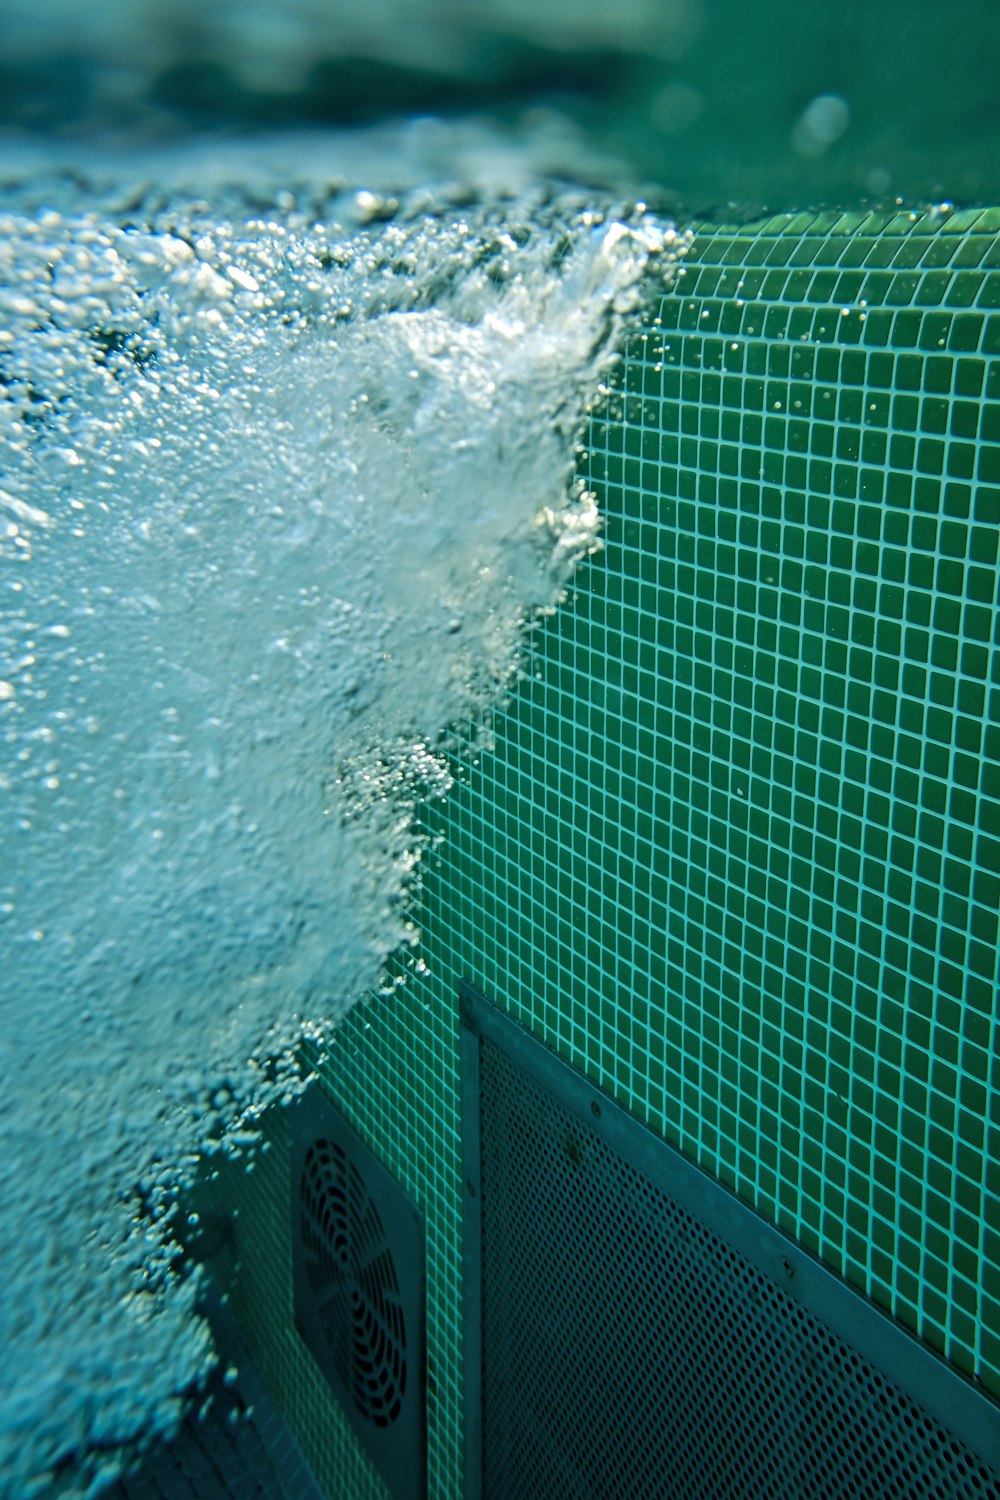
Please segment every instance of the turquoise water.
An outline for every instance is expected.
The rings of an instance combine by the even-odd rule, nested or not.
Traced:
[[[252,9],[165,0],[84,10],[71,0],[0,6],[0,769],[1,1054],[9,1084],[0,1108],[4,1281],[0,1314],[0,1495],[44,1493],[55,1469],[80,1493],[140,1435],[176,1420],[179,1393],[212,1358],[189,1281],[176,1278],[164,1230],[180,1183],[207,1140],[238,1151],[252,1139],[257,1109],[296,1088],[295,1043],[322,1034],[417,936],[407,915],[424,854],[412,813],[451,782],[441,743],[448,726],[504,698],[527,624],[556,604],[576,564],[601,543],[595,498],[571,479],[579,436],[637,306],[669,282],[686,242],[669,225],[721,204],[732,218],[811,202],[983,201],[997,190],[996,28],[984,6],[772,7],[768,17],[730,3],[479,5],[472,19],[444,5],[374,5],[351,17],[315,0]]]
[[[522,126],[554,168],[582,181],[608,180],[609,170],[676,211],[783,209],[889,200],[980,202],[996,199],[1000,174],[1000,29],[990,0],[878,0],[768,1],[761,7],[730,0],[565,0],[541,8],[520,0],[482,0],[460,7],[443,0],[379,0],[357,9],[320,0],[257,0],[251,7],[221,0],[111,0],[97,8],[71,0],[5,0],[0,9],[0,125],[61,133],[66,138],[113,132],[131,144],[191,132],[356,126],[387,118],[457,118],[478,113]],[[566,151],[566,123],[587,149]]]

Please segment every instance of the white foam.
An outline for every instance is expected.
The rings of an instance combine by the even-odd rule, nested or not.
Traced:
[[[0,446],[0,692],[3,972],[0,994],[0,1193],[4,1262],[0,1315],[0,1494],[26,1496],[55,1461],[172,1421],[176,1394],[210,1358],[205,1331],[191,1312],[192,1284],[169,1277],[156,1233],[137,1208],[186,1172],[206,1137],[288,1085],[288,1072],[263,1069],[309,1026],[328,1025],[368,988],[407,931],[404,896],[419,854],[411,823],[414,788],[446,789],[448,773],[433,748],[443,731],[511,671],[525,615],[551,604],[599,532],[594,498],[571,491],[574,440],[653,256],[666,268],[679,244],[648,218],[627,225],[536,198],[363,228],[309,227],[294,212],[226,223],[183,199],[116,213],[109,200],[64,213],[55,195],[0,223]],[[78,1485],[99,1470],[80,1460]]]

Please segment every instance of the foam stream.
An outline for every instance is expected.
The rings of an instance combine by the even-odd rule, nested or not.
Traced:
[[[137,1184],[149,1195],[186,1172],[202,1144],[290,1083],[280,1059],[306,1028],[327,1026],[375,982],[389,952],[408,939],[404,896],[418,857],[411,826],[412,797],[448,786],[435,741],[511,670],[525,616],[556,601],[576,561],[598,543],[596,505],[570,486],[575,438],[652,263],[665,275],[681,245],[666,226],[546,192],[463,210],[406,201],[388,224],[315,224],[289,206],[223,218],[181,191],[124,207],[113,196],[62,212],[25,200],[0,225],[0,902],[5,959],[0,991],[0,1188],[5,1274],[0,1304],[0,1495],[30,1496],[61,1462],[78,1490],[114,1461],[93,1455],[174,1419],[177,1394],[210,1357],[206,1333],[191,1311],[192,1284],[163,1275],[156,1231],[136,1213]]]

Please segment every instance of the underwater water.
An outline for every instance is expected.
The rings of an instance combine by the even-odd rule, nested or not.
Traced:
[[[250,1149],[257,1109],[297,1088],[296,1043],[327,1030],[381,980],[390,953],[421,954],[407,904],[422,875],[416,810],[450,787],[442,747],[457,720],[483,724],[515,673],[526,629],[560,599],[577,561],[601,544],[597,499],[573,484],[575,448],[629,321],[671,276],[688,242],[667,223],[833,204],[993,201],[1000,186],[999,27],[982,0],[884,0],[877,6],[771,4],[766,14],[733,0],[522,1],[376,0],[359,9],[317,0],[0,0],[0,1063],[0,1498],[96,1492],[136,1441],[168,1429],[214,1356],[171,1237],[176,1194],[204,1148]]]
[[[167,1207],[204,1146],[250,1138],[254,1110],[296,1087],[295,1044],[320,1032],[375,985],[389,953],[416,940],[405,907],[421,859],[412,816],[419,798],[448,793],[440,739],[457,719],[481,716],[512,675],[525,626],[557,601],[576,561],[600,544],[595,498],[572,485],[575,444],[631,311],[670,274],[685,240],[638,205],[541,181],[529,156],[488,133],[425,123],[367,134],[209,152],[194,145],[145,155],[64,153],[31,145],[7,150],[0,244],[0,907],[4,961],[0,1006],[0,1203],[5,1268],[0,1299],[0,1494],[79,1493],[114,1470],[121,1447],[176,1420],[179,1395],[211,1362],[209,1335],[194,1311],[196,1282],[173,1271]]]

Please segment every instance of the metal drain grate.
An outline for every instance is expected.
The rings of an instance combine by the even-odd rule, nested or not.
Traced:
[[[874,1309],[598,1092],[515,1024],[468,991],[463,997],[466,1170],[469,1201],[467,1329],[471,1377],[480,1381],[479,1422],[470,1422],[469,1496],[570,1500],[794,1500],[991,1500],[1000,1495],[1000,1474],[990,1466],[1000,1448],[997,1410]]]
[[[406,1320],[390,1244],[376,1206],[362,1178],[342,1147],[322,1138],[308,1147],[301,1175],[300,1224],[309,1297],[316,1309],[323,1349],[329,1349],[341,1381],[360,1417],[380,1428],[388,1427],[400,1417],[409,1379]]]
[[[423,1221],[415,1205],[317,1086],[294,1104],[290,1112],[294,1302],[296,1326],[395,1500],[422,1500],[425,1490],[424,1382],[425,1378]]]

